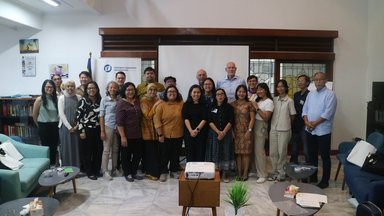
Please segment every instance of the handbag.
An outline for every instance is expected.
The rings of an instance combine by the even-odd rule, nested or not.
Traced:
[[[374,174],[384,175],[384,155],[379,153],[370,153],[366,158],[362,167],[362,170],[369,172],[376,173]]]

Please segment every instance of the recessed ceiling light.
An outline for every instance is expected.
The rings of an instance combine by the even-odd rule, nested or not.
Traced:
[[[51,6],[56,7],[60,6],[60,2],[56,0],[41,0],[47,4],[49,4]]]

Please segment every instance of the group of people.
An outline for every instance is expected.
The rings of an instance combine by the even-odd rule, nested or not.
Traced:
[[[291,162],[298,163],[299,143],[303,143],[305,162],[317,166],[319,153],[323,161],[323,176],[318,186],[322,188],[328,187],[330,175],[330,142],[332,123],[336,108],[336,98],[334,93],[326,87],[326,74],[320,71],[313,76],[316,90],[309,92],[307,88],[311,79],[306,75],[301,75],[296,79],[300,91],[296,92],[292,100],[288,95],[289,86],[286,80],[278,80],[276,87],[276,96],[272,97],[267,83],[258,83],[257,76],[251,75],[245,80],[236,75],[236,66],[234,62],[228,62],[226,66],[226,77],[216,83],[203,68],[196,72],[197,83],[191,86],[184,102],[183,98],[176,86],[176,78],[171,76],[164,78],[164,85],[156,81],[156,72],[151,66],[144,70],[145,81],[137,86],[131,82],[126,82],[124,72],[117,72],[115,81],[110,81],[106,87],[106,95],[101,97],[98,84],[91,80],[90,74],[84,71],[79,74],[81,84],[77,89],[73,81],[66,82],[62,91],[61,77],[53,76],[51,80],[44,80],[42,87],[42,95],[36,99],[33,111],[33,118],[38,127],[42,145],[50,146],[50,157],[52,166],[56,163],[56,150],[59,142],[62,165],[79,166],[92,181],[102,176],[110,181],[115,176],[123,175],[128,182],[144,179],[138,173],[139,165],[147,178],[164,182],[169,177],[178,178],[180,152],[184,141],[187,161],[205,161],[214,162],[222,174],[224,182],[229,182],[230,172],[234,168],[238,179],[247,180],[250,171],[257,172],[257,183],[273,180],[283,181],[285,177],[283,166],[287,163],[288,143],[292,143]],[[272,164],[272,170],[267,171],[265,145],[269,139],[269,154]],[[107,170],[110,154],[112,158],[112,170]],[[317,183],[317,172],[309,180]]]

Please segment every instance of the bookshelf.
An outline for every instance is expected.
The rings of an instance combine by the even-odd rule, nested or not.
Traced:
[[[24,142],[28,143],[39,144],[40,142],[38,134],[38,130],[33,121],[32,115],[32,111],[35,98],[0,98],[0,132],[8,136],[18,136],[22,138]]]

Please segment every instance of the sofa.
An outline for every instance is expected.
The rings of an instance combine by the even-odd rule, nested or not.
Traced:
[[[384,175],[380,175],[369,172],[364,171],[358,166],[346,161],[344,168],[344,172],[346,183],[348,186],[353,197],[354,196],[359,203],[363,203],[367,201],[370,201],[375,204],[381,209],[384,209]],[[376,141],[371,143],[375,146],[378,152],[384,153],[384,135],[375,131],[377,137]],[[351,145],[351,150],[353,147]]]
[[[9,201],[20,198],[26,197],[35,189],[38,184],[38,180],[42,172],[48,168],[50,164],[49,153],[49,148],[47,147],[34,145],[30,144],[26,144],[16,141],[5,135],[0,134],[0,142],[4,142],[8,140],[13,144],[23,157],[21,161],[24,165],[18,170],[0,169],[0,204]]]

